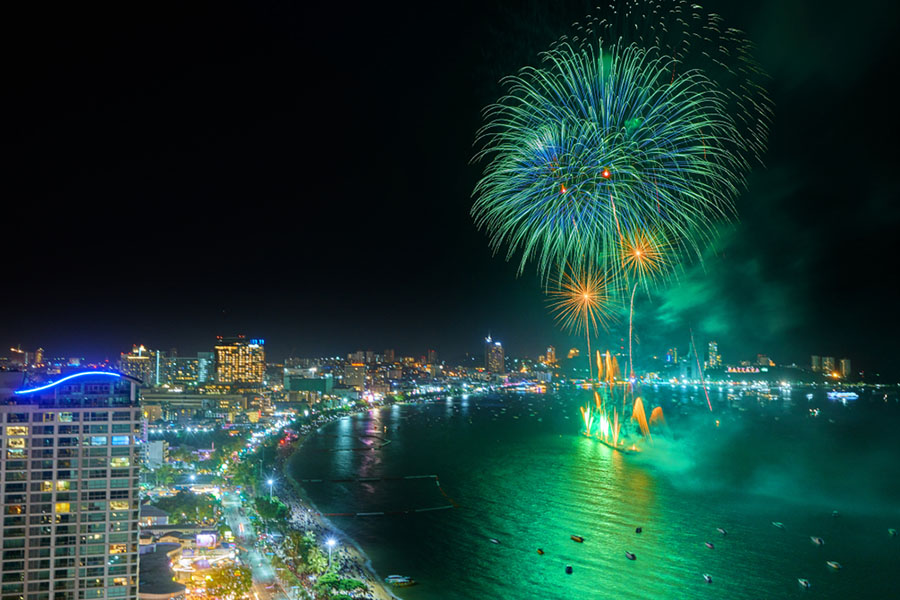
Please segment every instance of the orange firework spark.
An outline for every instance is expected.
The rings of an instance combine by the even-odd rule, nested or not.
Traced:
[[[643,230],[636,230],[622,235],[619,250],[624,273],[630,280],[647,285],[667,271],[670,265],[667,255],[668,251],[668,244],[661,234],[653,233]]]
[[[610,303],[609,291],[606,278],[598,272],[586,270],[574,277],[564,272],[548,292],[550,309],[563,329],[576,334],[583,334],[589,337],[596,334],[600,329],[607,329],[610,319],[609,311]]]

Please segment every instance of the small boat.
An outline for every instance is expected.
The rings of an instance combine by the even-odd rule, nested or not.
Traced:
[[[840,515],[839,511],[835,510],[832,513],[832,517],[836,518],[840,516]]]
[[[578,543],[583,543],[584,539],[582,536],[575,535],[571,535],[570,538],[574,541]]]
[[[707,574],[703,574],[703,577],[707,584],[712,583],[712,579],[711,575]]]
[[[783,529],[785,528],[783,523],[779,522],[772,522],[772,525],[776,527],[776,528]]]
[[[498,539],[494,538],[489,538],[490,543],[499,544],[501,543]]]
[[[635,554],[628,551],[625,551],[625,553],[626,557],[630,560],[636,560],[636,556]]]
[[[819,545],[824,545],[824,541],[823,538],[814,536],[810,536],[810,539],[814,544]]]
[[[897,530],[893,528],[889,528],[888,531],[890,537],[896,537],[897,535]]]
[[[714,544],[710,542],[705,542],[705,546],[710,549],[714,549]]]
[[[798,583],[804,588],[808,589],[811,587],[811,583],[806,579],[802,578],[798,578]]]
[[[719,527],[716,530],[724,536],[727,535],[727,531],[723,528]]]
[[[545,553],[543,549],[539,548],[538,547],[537,552],[540,555],[544,555]]]
[[[635,533],[639,534],[642,533],[642,527],[638,527],[635,529]]]
[[[842,569],[842,565],[838,562],[834,561],[826,561],[826,564],[833,569],[838,570]]]
[[[567,565],[565,569],[565,572],[568,574],[572,574],[573,572],[573,568],[571,565]]]
[[[386,582],[396,587],[405,587],[415,585],[416,582],[411,578],[406,576],[396,575],[391,575],[385,578]]]

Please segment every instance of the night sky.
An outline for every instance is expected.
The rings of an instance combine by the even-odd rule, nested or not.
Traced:
[[[492,255],[485,235],[475,229],[468,212],[481,166],[470,164],[481,109],[502,93],[498,80],[528,63],[593,7],[591,2],[479,2],[439,4],[345,3],[255,2],[240,7],[215,3],[32,6],[2,9],[2,130],[4,284],[0,344],[46,349],[47,354],[113,358],[136,343],[188,353],[209,349],[217,333],[265,337],[270,356],[341,354],[367,348],[419,355],[431,347],[448,359],[480,350],[480,339],[490,331],[512,354],[537,356],[549,342],[563,348],[578,342],[556,329],[533,271],[516,278],[516,266]],[[762,3],[706,2],[758,45],[757,58],[768,72],[776,112],[768,152],[737,203],[740,220],[723,229],[719,245],[669,289],[637,299],[636,329],[642,353],[658,353],[675,344],[685,351],[691,326],[699,343],[716,338],[727,362],[766,353],[778,362],[808,363],[810,353],[852,358],[856,369],[897,375],[896,254],[900,214],[897,141],[898,14],[890,3],[770,0]],[[619,325],[601,345],[617,345],[625,330]]]

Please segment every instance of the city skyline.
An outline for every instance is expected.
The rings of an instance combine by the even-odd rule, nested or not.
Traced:
[[[533,268],[516,277],[516,266],[494,255],[468,215],[480,166],[469,164],[483,106],[499,95],[499,78],[537,60],[537,54],[585,14],[588,4],[573,1],[556,7],[498,2],[462,4],[421,30],[402,7],[362,7],[346,30],[311,27],[309,18],[342,20],[335,7],[259,9],[195,8],[173,18],[162,8],[137,18],[126,8],[121,16],[132,24],[127,35],[105,25],[109,17],[99,9],[41,15],[23,5],[9,19],[22,25],[3,42],[10,53],[36,39],[41,48],[11,70],[3,108],[18,117],[0,146],[8,172],[10,202],[5,239],[14,252],[4,276],[16,293],[6,295],[0,308],[0,341],[5,347],[42,345],[94,355],[142,343],[199,351],[211,336],[237,331],[264,331],[274,355],[329,353],[351,347],[442,348],[445,356],[478,351],[476,340],[493,330],[511,350],[575,344],[555,327]],[[769,150],[736,204],[741,221],[726,227],[716,248],[677,277],[672,287],[636,296],[635,338],[647,349],[683,344],[691,327],[700,338],[729,340],[729,354],[768,353],[798,363],[815,351],[851,356],[862,368],[897,375],[889,341],[900,332],[891,306],[878,300],[885,285],[882,265],[865,257],[889,256],[898,223],[896,185],[881,179],[895,161],[889,121],[874,128],[854,126],[845,114],[890,114],[882,83],[897,67],[884,10],[856,10],[859,29],[841,29],[846,41],[836,46],[823,36],[840,12],[817,4],[770,2],[751,7],[716,1],[708,6],[744,28],[759,48],[758,59],[771,76],[775,113]],[[352,157],[331,140],[359,139]],[[358,64],[354,57],[370,52],[375,70]],[[87,272],[104,282],[88,286],[78,284]],[[307,137],[322,141],[315,149],[296,142]],[[307,70],[300,69],[300,56],[316,57]],[[241,27],[240,46],[230,47],[236,27]],[[308,119],[311,97],[321,118]],[[78,91],[61,99],[56,86]],[[403,129],[401,117],[421,124]]]

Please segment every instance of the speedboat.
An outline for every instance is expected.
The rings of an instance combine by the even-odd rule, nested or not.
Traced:
[[[833,569],[838,570],[842,569],[842,565],[838,562],[834,561],[826,561],[826,564]]]
[[[897,535],[897,530],[893,528],[889,528],[888,531],[890,537],[896,537]]]
[[[407,576],[395,575],[391,575],[387,577],[386,576],[385,581],[391,585],[398,587],[405,587],[415,585],[416,582],[411,578]]]
[[[626,557],[630,560],[636,560],[636,556],[635,554],[628,551],[625,551],[625,553]]]
[[[723,536],[727,535],[727,531],[723,528],[719,527],[718,529],[717,527],[717,531],[723,535]]]
[[[537,552],[540,555],[544,555],[545,553],[543,549],[539,548],[538,547]]]
[[[818,545],[824,545],[824,541],[823,538],[814,536],[810,536],[811,541],[815,544]]]
[[[495,544],[499,544],[501,543],[498,539],[494,538],[489,538],[489,541]]]
[[[806,579],[802,578],[798,578],[798,583],[804,588],[808,589],[811,587],[811,583]]]
[[[785,528],[783,523],[779,522],[772,522],[772,525],[776,527],[776,528],[783,529]]]
[[[840,515],[839,511],[835,510],[832,513],[832,517],[836,518],[840,516]]]
[[[714,549],[714,544],[710,542],[705,542],[705,546],[710,549]]]
[[[571,565],[567,565],[565,569],[565,572],[568,574],[572,574],[573,572],[573,568]]]
[[[642,533],[642,527],[638,527],[635,529],[635,533],[639,534]]]
[[[712,583],[712,579],[711,575],[707,574],[703,574],[703,577],[707,584]]]
[[[571,535],[570,538],[574,541],[578,543],[583,543],[584,539],[582,536],[575,535]]]

